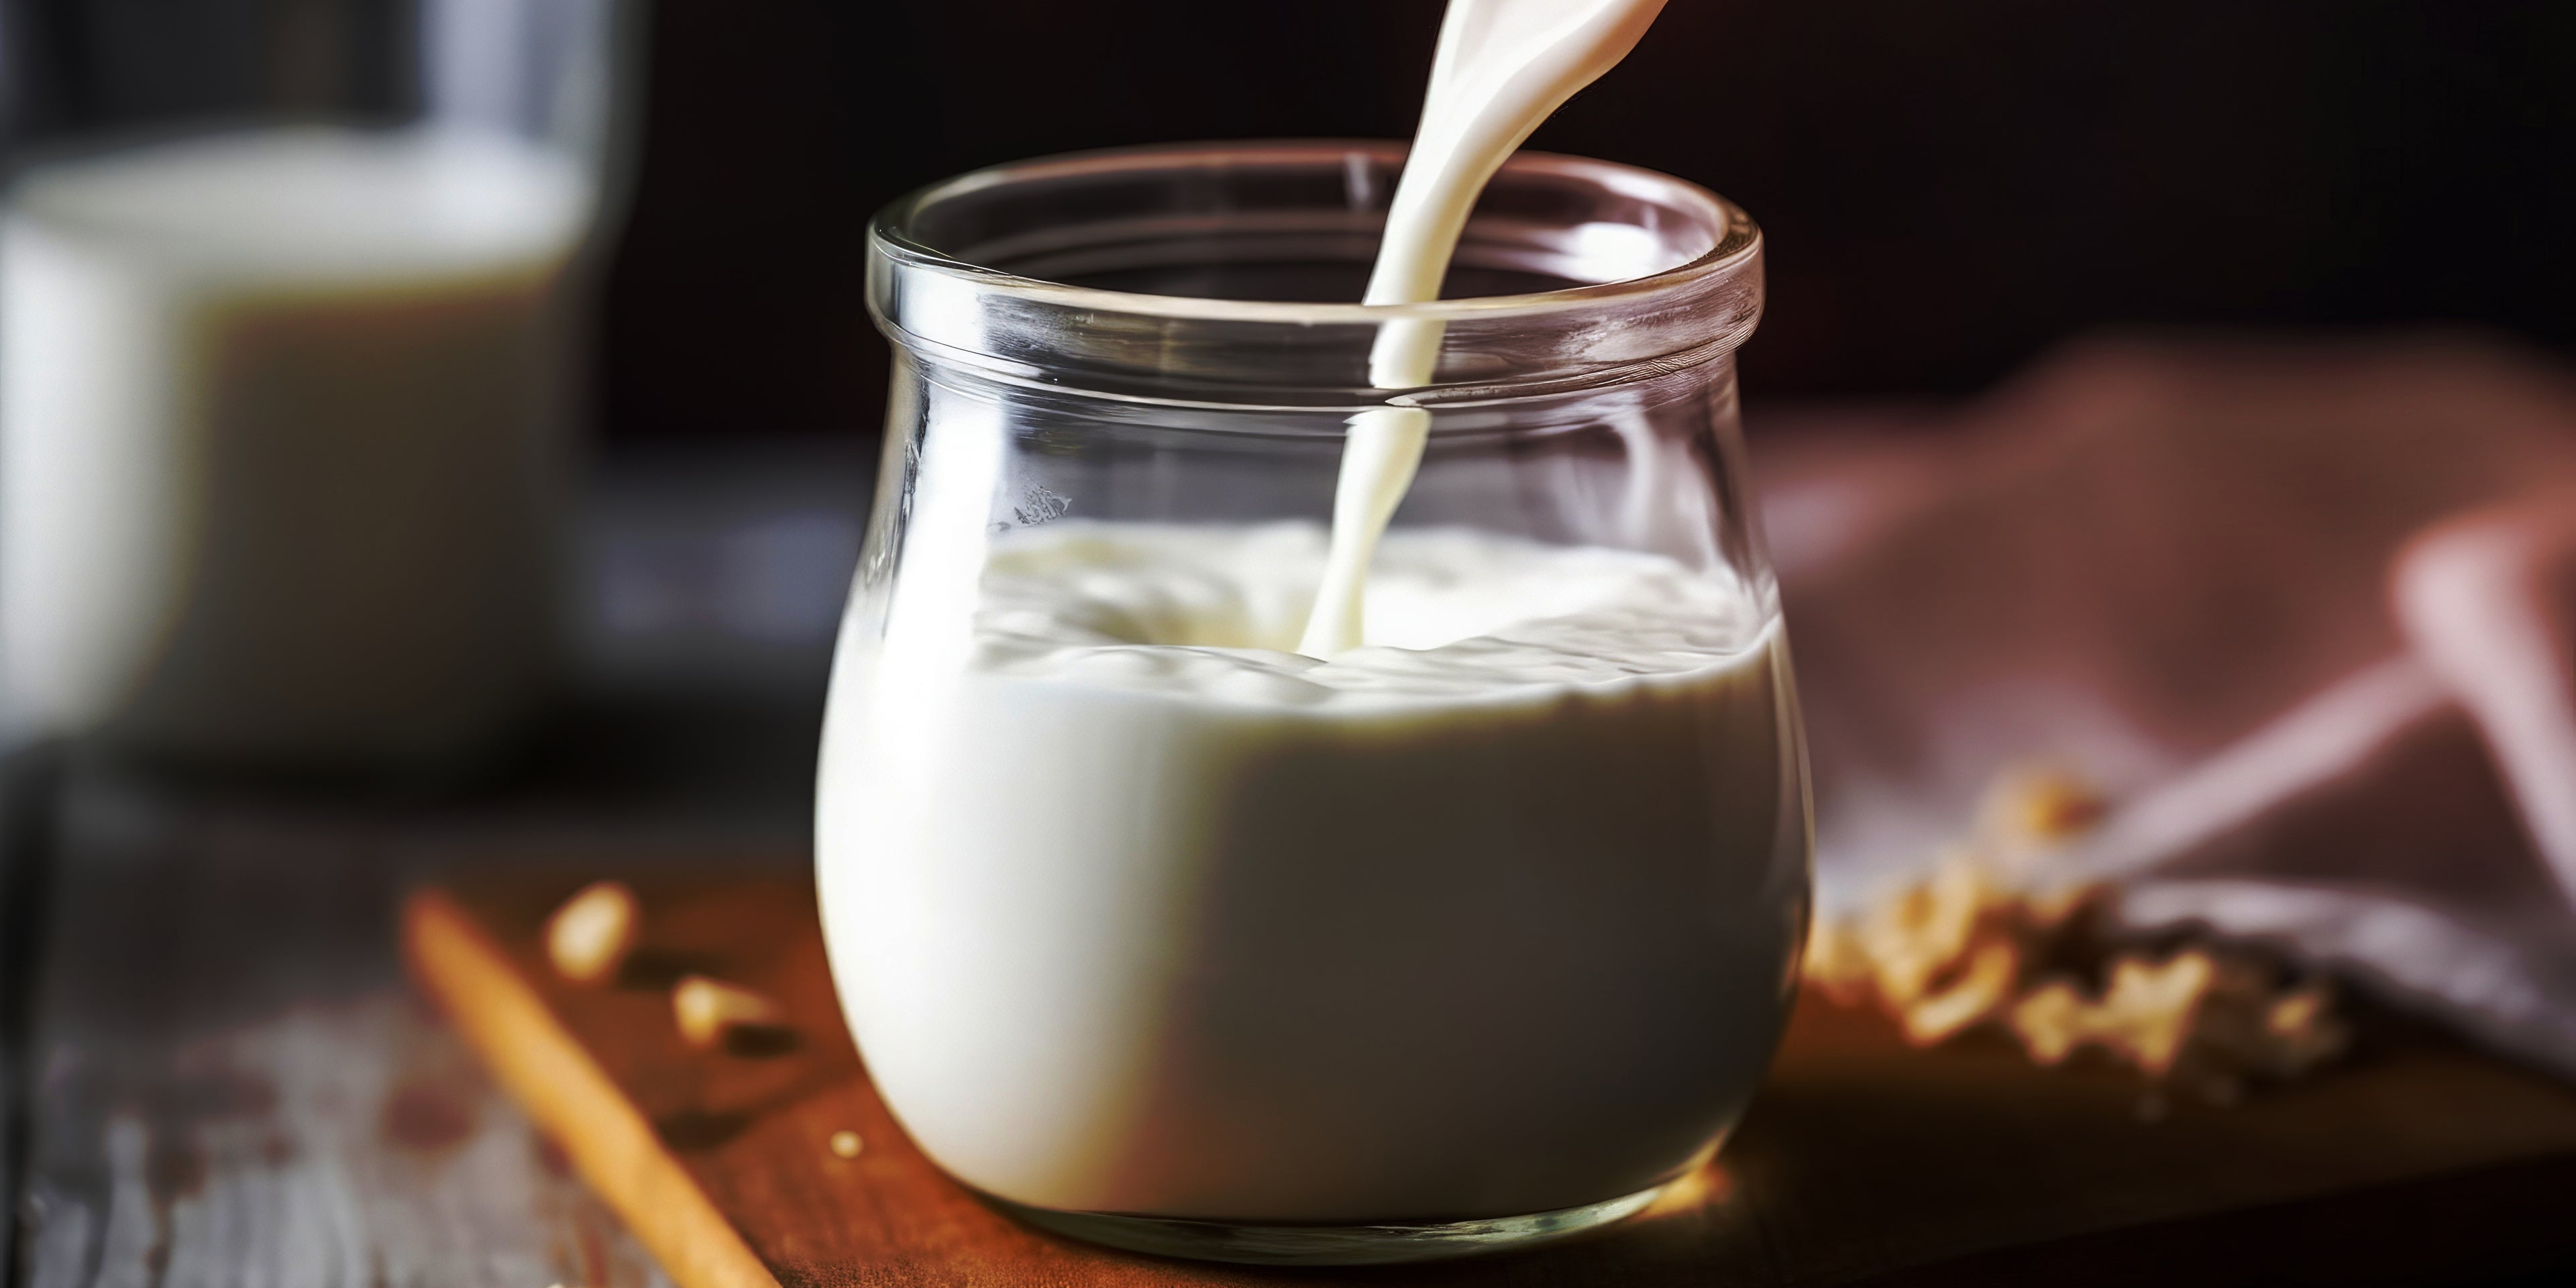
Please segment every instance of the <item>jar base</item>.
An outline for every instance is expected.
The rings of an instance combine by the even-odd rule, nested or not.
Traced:
[[[1275,1225],[1040,1209],[985,1195],[985,1201],[1017,1219],[1047,1231],[1126,1250],[1202,1260],[1253,1264],[1321,1266],[1387,1264],[1456,1258],[1537,1245],[1616,1222],[1649,1206],[1672,1182],[1593,1204],[1528,1215],[1437,1223],[1346,1225],[1289,1224]]]

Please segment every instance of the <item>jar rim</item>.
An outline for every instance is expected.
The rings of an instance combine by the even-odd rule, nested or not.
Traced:
[[[1254,140],[1132,146],[1064,153],[981,168],[922,187],[887,205],[870,220],[868,239],[875,254],[906,267],[953,278],[983,291],[1047,306],[1149,318],[1304,326],[1331,325],[1376,326],[1397,320],[1500,321],[1647,300],[1745,269],[1760,258],[1762,233],[1746,211],[1705,187],[1658,171],[1592,158],[1525,150],[1506,160],[1501,174],[1585,180],[1607,191],[1665,205],[1698,209],[1719,232],[1709,250],[1681,263],[1637,277],[1523,293],[1464,297],[1406,304],[1245,300],[1145,293],[1057,282],[982,265],[926,242],[911,231],[919,217],[940,203],[1005,185],[1104,176],[1156,164],[1220,164],[1228,160],[1270,163],[1359,158],[1401,164],[1407,145],[1383,140]]]

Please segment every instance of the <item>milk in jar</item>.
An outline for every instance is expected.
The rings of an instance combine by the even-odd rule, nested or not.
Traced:
[[[1322,1224],[1540,1213],[1645,1190],[1672,1178],[1742,1111],[1784,1019],[1803,914],[1805,824],[1792,700],[1775,612],[1761,596],[1648,553],[1550,546],[1463,529],[1395,531],[1382,542],[1368,589],[1369,645],[1320,661],[1289,651],[1326,561],[1321,526],[1188,527],[1063,521],[1014,534],[991,550],[963,659],[908,649],[902,620],[839,658],[821,777],[819,888],[842,998],[876,1083],[916,1142],[966,1184],[1035,1208]]]

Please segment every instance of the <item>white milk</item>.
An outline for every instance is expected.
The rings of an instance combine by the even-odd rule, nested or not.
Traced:
[[[1320,527],[1196,528],[1063,522],[995,538],[962,647],[910,648],[902,603],[881,646],[854,638],[838,660],[822,762],[817,868],[835,981],[874,1079],[905,1128],[944,1169],[986,1192],[1036,1207],[1266,1222],[1357,1222],[1515,1215],[1599,1202],[1667,1181],[1734,1120],[1761,1074],[1784,1016],[1804,907],[1804,821],[1783,646],[1769,606],[1738,586],[1651,554],[1538,544],[1460,530],[1398,530],[1383,541],[1367,589],[1368,646],[1322,661],[1290,651],[1326,561]]]
[[[303,757],[440,754],[482,735],[520,703],[545,661],[560,371],[552,289],[589,215],[590,185],[576,163],[494,136],[431,132],[366,133],[317,127],[250,131],[144,147],[31,169],[17,181],[0,234],[0,719],[57,730],[108,727],[133,744],[194,754]]]
[[[1377,306],[1435,301],[1478,195],[1511,154],[1553,111],[1624,58],[1659,14],[1666,0],[1451,0],[1444,17],[1421,120],[1393,199],[1363,302]],[[1362,413],[1351,420],[1337,489],[1329,560],[1298,650],[1328,658],[1363,639],[1364,594],[1373,552],[1418,469],[1431,416],[1418,407],[1395,405]],[[1406,318],[1381,327],[1371,355],[1370,380],[1377,388],[1402,389],[1428,385],[1434,377],[1444,328],[1436,321]]]

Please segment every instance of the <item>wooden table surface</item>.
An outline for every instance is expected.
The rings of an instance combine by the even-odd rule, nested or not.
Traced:
[[[615,794],[547,788],[434,804],[174,791],[76,767],[56,812],[29,1057],[19,1284],[50,1288],[102,1285],[476,1285],[599,1288],[671,1282],[401,978],[394,937],[402,893],[430,875],[505,860],[585,872],[702,871],[706,855],[793,879],[802,859],[795,791],[738,808],[675,807],[670,782],[700,770],[675,765],[666,779],[633,774]],[[2576,1192],[2576,1168],[2539,1148],[2530,1159],[2371,1188],[2356,1202],[2252,1208],[2238,1234],[2262,1233],[2265,1261],[2230,1261],[2226,1281],[2477,1282],[2570,1269],[2563,1243],[2507,1247],[2442,1273],[2444,1248],[2492,1245]],[[1928,1140],[1919,1110],[1946,1094],[1930,1085],[1906,1108],[1819,1078],[1758,1106],[1745,1141],[1790,1139],[1817,1122],[1870,1136],[1888,1166],[1806,1178],[1892,1214],[1875,1244],[1809,1224],[1806,1214],[1739,1206],[1722,1220],[1751,1223],[1791,1260],[1729,1281],[1834,1283],[1885,1270],[1881,1246],[1984,1246],[1976,1230],[1907,1228],[1905,1213],[1955,1223],[1984,1178],[1933,1173],[1905,1161]],[[2038,1251],[1994,1247],[1885,1282],[2031,1282],[2058,1273],[2070,1249],[2100,1260],[2103,1283],[2193,1278],[2232,1242],[2224,1222],[2179,1237],[2154,1227],[2079,1236]],[[2044,1112],[1994,1140],[1998,1158],[2056,1147]],[[1529,1257],[1507,1279],[1553,1288],[1580,1259]],[[2259,1195],[2277,1179],[2240,1163],[2210,1187]],[[2123,1200],[2073,1183],[2056,1202],[2080,1231],[2084,1206]],[[2411,1247],[2378,1272],[2335,1248]],[[2187,1115],[2163,1140],[2186,1153],[2202,1117]],[[1747,1150],[1766,1167],[1802,1167],[1795,1152]],[[736,765],[744,780],[775,779],[778,765]],[[2534,1095],[2523,1079],[2505,1077],[2497,1095]]]
[[[1804,998],[1754,1108],[1716,1164],[1621,1225],[1533,1252],[1332,1274],[1381,1284],[1655,1286],[1989,1282],[2247,1285],[2499,1275],[2576,1260],[2563,1196],[2576,1192],[2576,1089],[2394,1019],[2374,1016],[2356,1056],[2326,1074],[2225,1106],[2178,1098],[2144,1118],[2136,1077],[2110,1068],[2039,1069],[2001,1040],[1914,1051],[1883,1016]],[[544,920],[588,875],[511,868],[451,872],[410,900],[406,937],[414,975],[684,1288],[933,1288],[1040,1283],[1062,1288],[1248,1288],[1305,1283],[1317,1274],[1128,1255],[1036,1232],[995,1213],[937,1171],[893,1124],[844,1036],[806,877],[755,878],[709,865],[634,883],[642,905],[642,941],[614,984],[574,985],[557,976],[542,950]],[[681,971],[703,971],[757,989],[780,1007],[782,1025],[737,1048],[691,1049],[673,1028],[668,988]],[[844,1130],[869,1143],[857,1157],[836,1156],[827,1141]]]
[[[768,713],[584,718],[574,749],[550,742],[531,753],[584,767],[576,781],[543,771],[440,799],[368,799],[341,791],[179,788],[125,771],[75,764],[52,812],[42,909],[0,909],[0,926],[41,928],[32,980],[33,1022],[12,1060],[27,1070],[16,1273],[0,1280],[24,1288],[148,1285],[645,1288],[670,1282],[401,978],[396,935],[401,893],[428,871],[507,856],[636,870],[720,850],[750,868],[800,866],[813,733],[809,718]]]

